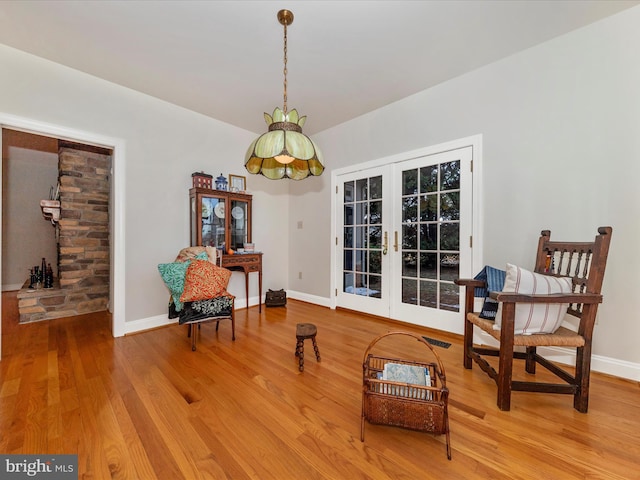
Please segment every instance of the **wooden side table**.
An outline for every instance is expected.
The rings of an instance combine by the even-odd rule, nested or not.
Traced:
[[[262,253],[245,253],[229,255],[227,254],[222,255],[221,266],[233,271],[243,271],[245,276],[245,284],[247,308],[249,307],[249,273],[254,272],[258,272],[259,278],[259,312],[261,312],[262,296]]]

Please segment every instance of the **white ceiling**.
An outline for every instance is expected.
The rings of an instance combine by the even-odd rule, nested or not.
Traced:
[[[560,35],[639,4],[640,0],[582,0],[314,1],[301,0],[265,1],[133,1],[1,0],[0,5],[0,43],[22,50],[258,133],[265,131],[263,113],[283,104],[283,29],[275,15],[282,7],[292,10],[296,18],[288,30],[288,107],[308,116],[304,133],[313,134]]]

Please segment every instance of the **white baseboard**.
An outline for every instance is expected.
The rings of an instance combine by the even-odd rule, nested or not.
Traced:
[[[140,332],[169,325],[178,323],[178,319],[169,319],[167,315],[158,315],[156,316],[132,321],[124,322],[125,329],[124,334],[126,335]]]
[[[2,287],[2,292],[9,291],[17,291],[21,289],[23,287],[24,283],[20,283],[22,284],[3,284]]]
[[[640,381],[640,365],[638,364],[598,355],[592,355],[591,362],[591,370],[597,372],[610,375],[635,381]],[[558,347],[546,347],[538,349],[540,354],[552,361],[569,365],[575,365],[575,356],[574,351],[568,350]]]
[[[245,309],[248,308],[246,299],[237,297],[236,296],[234,306],[235,304],[235,310]],[[256,306],[258,305],[258,298],[259,298],[256,294],[256,296],[249,297],[249,307]],[[264,307],[264,299],[263,297],[262,304]]]
[[[169,319],[167,315],[159,315],[131,321],[124,322],[125,329],[124,334],[129,334],[138,333],[144,331],[178,323],[178,319]],[[239,302],[236,298],[235,310],[244,309],[246,308],[246,301],[242,298]],[[249,306],[258,306],[258,296],[249,298]]]
[[[288,299],[289,298],[302,301],[326,307],[330,307],[331,303],[329,298],[312,295],[306,293],[289,290],[287,292]]]

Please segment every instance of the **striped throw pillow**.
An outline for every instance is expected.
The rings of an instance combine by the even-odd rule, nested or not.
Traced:
[[[515,311],[515,334],[528,334],[551,333],[555,332],[561,324],[568,308],[568,304],[522,303],[517,303]],[[535,273],[507,263],[505,283],[502,291],[526,294],[572,293],[572,279],[568,277],[556,277]],[[499,330],[501,326],[502,314],[502,303],[499,304],[494,329]]]

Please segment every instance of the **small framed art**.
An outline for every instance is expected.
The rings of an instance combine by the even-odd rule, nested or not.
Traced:
[[[246,192],[246,177],[230,174],[229,175],[230,190],[233,192]]]

